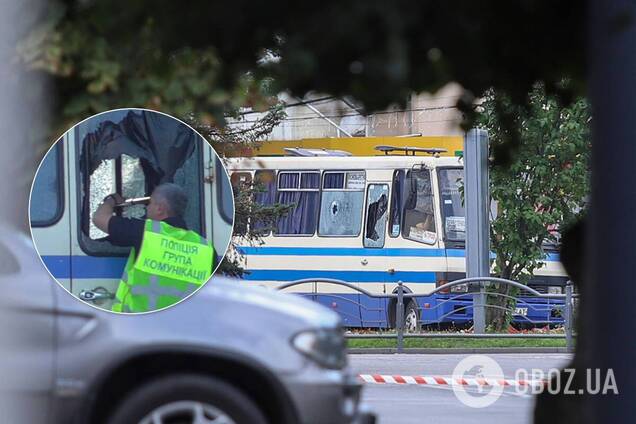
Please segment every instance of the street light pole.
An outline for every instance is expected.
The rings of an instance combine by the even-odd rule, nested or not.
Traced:
[[[488,277],[490,265],[489,258],[489,205],[488,147],[488,132],[481,129],[472,129],[466,135],[464,139],[464,194],[466,217],[466,272],[468,278],[477,277]],[[485,333],[485,305],[486,301],[485,290],[482,283],[478,292],[473,297],[473,310],[474,332],[478,334]]]

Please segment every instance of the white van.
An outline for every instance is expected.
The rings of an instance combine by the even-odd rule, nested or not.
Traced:
[[[141,160],[130,142],[115,159],[100,160],[101,151],[89,151],[89,139],[113,123],[120,123],[129,118],[137,119],[144,111],[126,109],[104,113],[85,120],[66,133],[47,153],[39,169],[33,185],[30,206],[30,218],[34,243],[49,272],[71,293],[102,308],[110,309],[130,248],[116,247],[108,241],[105,234],[95,227],[91,220],[92,213],[107,194],[117,192],[128,198],[149,196],[153,187],[150,183],[152,169]],[[183,157],[182,163],[174,163],[174,181],[186,190],[189,200],[185,220],[189,228],[212,240],[219,260],[223,257],[231,235],[234,210],[231,186],[220,160],[209,144],[197,142],[189,155]],[[145,212],[144,205],[137,205],[118,211],[122,216],[142,218]],[[114,131],[113,137],[122,136]]]

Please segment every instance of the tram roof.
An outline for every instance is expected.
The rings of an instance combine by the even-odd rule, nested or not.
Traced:
[[[289,157],[285,156],[275,157],[229,158],[226,166],[231,170],[288,169],[300,170],[305,169],[378,169],[408,168],[414,165],[422,164],[429,168],[451,166],[463,166],[463,160],[459,157],[433,157],[413,156],[384,155],[378,156],[332,157]]]

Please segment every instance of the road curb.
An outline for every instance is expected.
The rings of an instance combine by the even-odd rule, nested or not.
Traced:
[[[535,347],[523,348],[504,347],[500,348],[404,348],[402,353],[407,354],[499,354],[538,353],[573,353],[565,347]],[[397,354],[397,348],[352,348],[347,350],[349,354]]]

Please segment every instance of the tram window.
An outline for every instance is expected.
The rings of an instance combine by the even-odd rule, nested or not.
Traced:
[[[249,193],[249,189],[251,185],[252,178],[250,173],[244,172],[235,172],[231,174],[230,179],[232,186],[235,199],[235,202],[240,202],[241,195],[245,192]],[[244,235],[247,231],[247,218],[243,214],[235,216],[234,227],[234,233]]]
[[[102,242],[108,235],[95,227],[90,218],[106,196],[111,193],[119,192],[126,198],[142,197],[151,195],[153,187],[149,187],[139,159],[124,154],[117,159],[104,160],[90,176],[87,187],[88,191],[88,202],[89,206],[82,218],[82,225],[83,231],[88,233],[88,237],[83,238],[83,246],[87,253],[112,254],[121,254],[125,249]],[[201,199],[200,187],[197,183],[200,179],[201,170],[200,163],[200,158],[197,147],[193,154],[175,171],[173,182],[184,189],[188,198],[188,203],[184,215],[184,219],[189,228],[197,232],[202,232]],[[142,205],[135,205],[115,212],[126,218],[144,218],[146,213],[146,207]]]
[[[275,235],[313,235],[316,230],[319,195],[320,172],[280,172],[278,176],[278,191],[276,197],[277,203],[288,205],[293,204],[295,205],[286,215],[278,220],[275,231]]]
[[[324,175],[323,189],[344,189],[344,184],[345,178],[344,180],[345,172],[331,172],[327,173],[327,171]]]
[[[276,175],[274,171],[264,170],[255,171],[254,186],[255,191],[254,194],[254,202],[263,206],[271,206],[275,203],[277,194],[276,181]],[[271,231],[270,225],[265,222],[256,220],[252,222],[252,229],[262,235],[268,235]]]
[[[405,204],[402,234],[404,238],[424,243],[431,244],[435,243],[436,239],[436,234],[434,212],[434,199],[432,191],[430,172],[427,170],[410,170],[407,175],[406,193],[407,197]]]
[[[234,172],[230,177],[231,184],[235,194],[239,193],[251,184],[251,174],[246,172]]]
[[[90,177],[89,190],[90,188],[89,200],[90,206],[89,217],[92,216],[105,197],[109,194],[116,192],[121,193],[125,198],[142,197],[146,195],[146,187],[144,174],[138,159],[123,154],[120,159],[116,159],[106,160],[102,162]],[[120,212],[122,217],[131,218],[142,218],[145,214],[145,205],[136,205],[126,208]],[[95,240],[103,238],[108,235],[97,228],[89,218],[89,235],[91,239]]]
[[[389,191],[387,184],[372,184],[368,185],[367,198],[366,223],[363,243],[364,247],[369,247],[380,248],[384,246],[385,234],[385,230],[387,219],[387,215]]]
[[[216,158],[215,170],[217,186],[217,196],[216,201],[221,217],[227,224],[232,225],[234,212],[232,194],[232,190],[224,169],[219,157]]]
[[[360,234],[362,223],[362,212],[364,201],[365,171],[349,171],[345,172],[324,172],[318,231],[318,236],[333,236],[356,237]]]
[[[31,196],[30,213],[31,225],[35,227],[41,227],[53,225],[60,219],[63,212],[64,195],[62,169],[62,142],[58,142],[56,146],[47,153],[37,173],[37,177],[34,182]]]
[[[460,191],[462,185],[463,175],[463,170],[459,168],[441,168],[438,174],[439,179],[441,207],[445,240],[450,241],[461,242],[465,241],[466,234],[465,231],[465,210]]]
[[[393,177],[392,192],[390,209],[389,224],[389,233],[390,237],[398,237],[400,233],[402,212],[404,201],[404,170],[395,170]]]
[[[125,155],[121,155],[121,178],[122,184],[121,189],[123,197],[128,198],[132,198],[143,197],[146,193],[146,183],[145,178],[139,159]],[[123,209],[121,215],[127,218],[142,218],[145,214],[145,205],[133,205]]]
[[[126,113],[122,120],[108,114],[86,121],[75,128],[76,155],[75,164],[80,173],[77,187],[79,228],[78,241],[83,251],[90,255],[127,255],[130,248],[111,245],[106,234],[93,225],[91,217],[105,196],[116,192],[127,198],[149,196],[155,187],[165,182],[175,183],[184,189],[188,202],[183,218],[188,228],[200,234],[204,234],[205,212],[203,208],[203,187],[201,183],[203,171],[202,148],[196,134],[171,118],[141,111]],[[115,210],[118,215],[127,218],[145,218],[146,208],[141,205]],[[179,140],[176,146],[170,143]]]
[[[203,224],[204,220],[203,189],[204,186],[199,182],[202,181],[203,167],[201,148],[201,143],[195,143],[195,147],[192,153],[181,165],[176,171],[172,182],[183,188],[188,198],[187,208],[183,216],[188,228],[200,234],[204,234],[204,229]],[[152,192],[149,190],[148,195]]]

